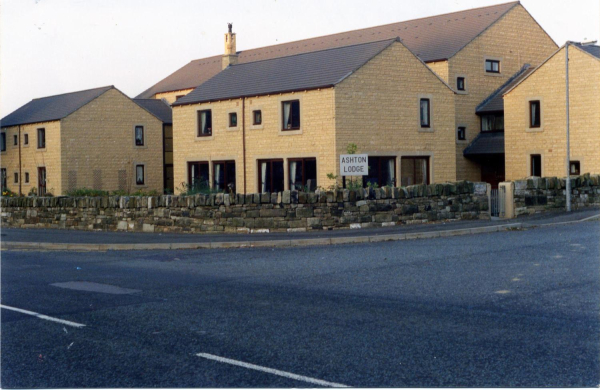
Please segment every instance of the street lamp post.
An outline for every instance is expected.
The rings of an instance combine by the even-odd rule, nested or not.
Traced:
[[[569,49],[570,41],[567,41],[565,46],[566,52],[566,117],[566,174],[566,211],[569,212],[571,211],[571,192],[570,169],[570,122],[569,99]]]

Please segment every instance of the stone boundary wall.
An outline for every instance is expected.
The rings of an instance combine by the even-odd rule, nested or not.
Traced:
[[[551,178],[532,178],[524,180],[514,181],[514,200],[515,216],[524,215],[555,209],[566,209],[566,179],[553,177]],[[584,176],[571,177],[571,201],[572,209],[577,209],[595,206],[600,206],[600,175],[595,175],[585,174]]]
[[[1,218],[3,227],[76,229],[82,230],[165,232],[227,232],[250,233],[281,231],[298,231],[377,227],[448,220],[489,219],[488,187],[487,183],[458,182],[442,184],[423,185],[395,188],[325,191],[310,193],[291,191],[273,193],[237,195],[219,194],[183,196],[129,197],[122,196],[102,197],[65,197],[43,198],[39,197],[1,198]]]

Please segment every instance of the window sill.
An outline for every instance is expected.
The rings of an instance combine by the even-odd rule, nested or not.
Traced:
[[[303,132],[301,128],[300,129],[290,130],[283,130],[283,129],[279,131],[279,135],[299,135]]]
[[[526,128],[525,132],[526,131],[528,133],[539,133],[544,131],[544,128],[542,127],[538,127],[540,128]]]
[[[260,124],[258,125],[251,125],[249,128],[249,130],[262,130],[264,127],[264,125]]]
[[[466,91],[457,90],[456,93],[460,95],[468,95],[469,93],[470,92]]]
[[[463,145],[468,145],[469,143],[469,141],[467,140],[456,140],[456,144]]]
[[[211,135],[209,136],[196,136],[195,139],[196,142],[201,141],[206,141],[213,140],[214,136],[215,135]]]
[[[235,131],[239,131],[240,129],[240,127],[238,126],[236,127],[228,127],[227,126],[226,131],[234,132]]]
[[[137,149],[147,149],[148,147],[148,145],[134,145],[134,148]]]
[[[435,131],[435,129],[433,128],[419,128],[418,132],[423,133],[434,133]]]
[[[46,152],[47,149],[45,147],[43,148],[36,148],[36,151],[41,152]]]
[[[504,75],[501,73],[493,73],[487,72],[486,71],[485,76],[497,77],[501,77]]]

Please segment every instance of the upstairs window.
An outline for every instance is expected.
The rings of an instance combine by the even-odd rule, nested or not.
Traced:
[[[38,149],[42,149],[46,147],[45,130],[44,128],[41,128],[37,130],[38,140]]]
[[[212,136],[212,115],[211,110],[204,110],[202,111],[198,111],[198,137],[208,136]]]
[[[463,141],[461,140],[466,140],[466,127],[458,127],[457,134],[457,139]]]
[[[496,60],[489,60],[489,59],[485,61],[485,71],[488,73],[500,73],[500,61]]]
[[[27,133],[25,134],[24,135],[24,145],[28,145],[29,143],[29,138]]]
[[[424,98],[420,100],[420,120],[421,128],[430,128],[430,101],[431,100]]]
[[[26,172],[25,175],[25,183],[29,183],[30,179],[29,174],[29,172]]]
[[[540,128],[541,124],[541,111],[540,113],[541,108],[540,101],[530,101],[530,128]]]
[[[457,90],[460,91],[465,91],[465,78],[463,77],[457,77]]]
[[[1,133],[0,134],[0,150],[2,151],[6,151],[6,134],[7,133],[3,132]]]
[[[485,132],[492,131],[504,131],[504,114],[492,114],[490,115],[485,115],[481,117],[481,131]]]
[[[143,165],[139,164],[141,165],[136,165],[136,185],[144,185],[145,183],[145,178],[144,165]]]
[[[0,182],[1,188],[3,191],[7,186],[7,172],[6,168],[1,168],[0,171],[0,178],[1,184]]]
[[[16,185],[19,181],[19,174],[15,172],[14,175],[14,182]]]
[[[14,134],[16,135],[13,135],[13,145],[17,146],[18,144],[18,135]]]
[[[282,130],[296,130],[300,129],[300,103],[298,99],[293,101],[288,101],[282,102],[282,123]]]
[[[142,126],[135,126],[135,145],[138,146],[144,146],[144,127]]]
[[[262,114],[261,110],[254,110],[253,113],[253,125],[261,125],[262,123]]]
[[[229,127],[237,127],[237,113],[229,113]]]

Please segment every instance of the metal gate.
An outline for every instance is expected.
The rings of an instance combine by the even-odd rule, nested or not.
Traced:
[[[495,189],[491,190],[491,217],[505,218],[506,191],[505,187],[500,187],[499,189]]]

